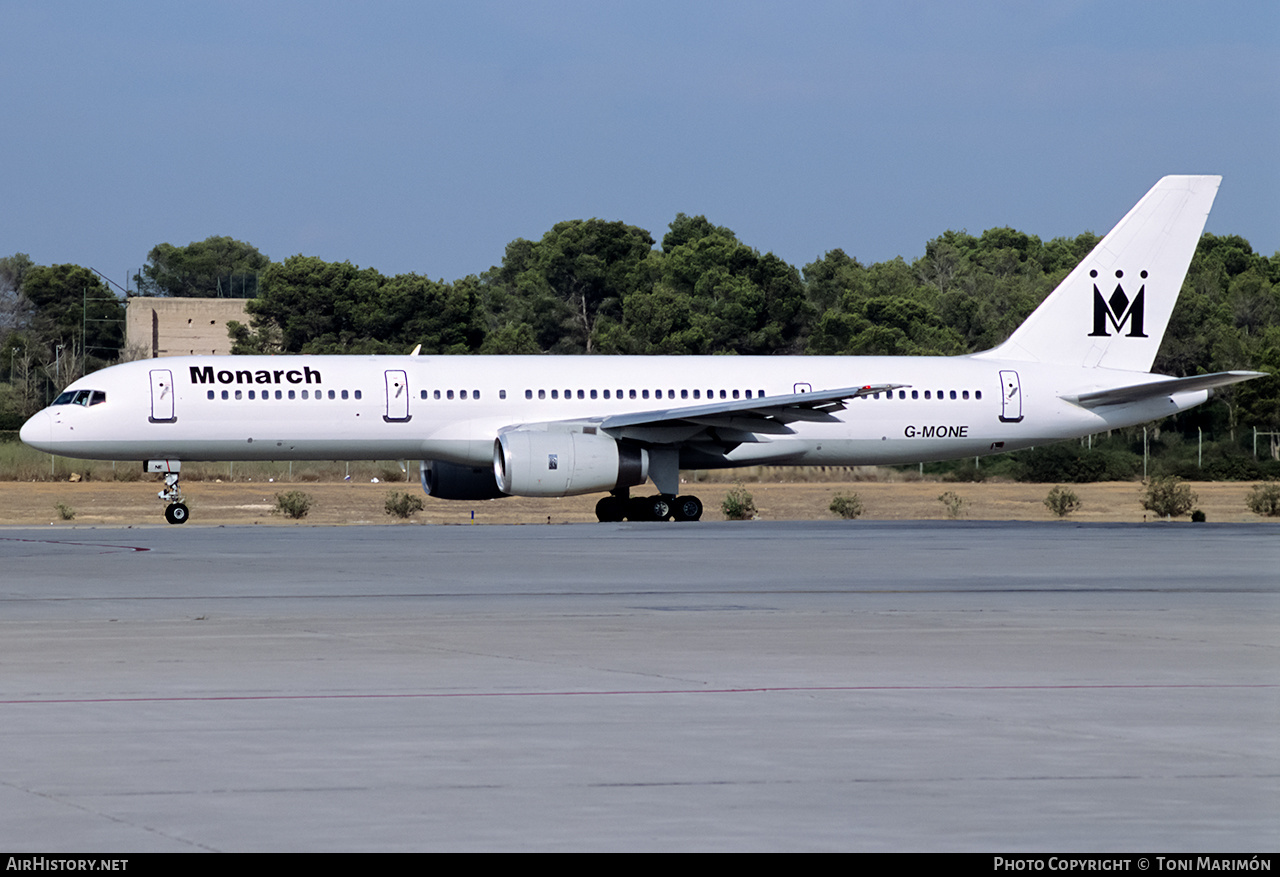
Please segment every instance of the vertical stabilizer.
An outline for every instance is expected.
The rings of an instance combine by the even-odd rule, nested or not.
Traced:
[[[1218,176],[1167,176],[1161,179],[1082,261],[1001,346],[976,355],[981,358],[1037,362],[1149,372],[1152,365],[1222,177]]]

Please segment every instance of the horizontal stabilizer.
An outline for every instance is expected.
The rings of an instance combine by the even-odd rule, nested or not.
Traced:
[[[1090,409],[1106,405],[1123,404],[1182,393],[1215,388],[1266,376],[1265,372],[1239,371],[1230,371],[1182,378],[1169,378],[1123,387],[1062,396],[1064,400]]]

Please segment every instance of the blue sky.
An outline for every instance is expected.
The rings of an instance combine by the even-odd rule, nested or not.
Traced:
[[[1264,255],[1280,250],[1280,4],[1272,2],[749,2],[293,2],[117,3],[0,0],[5,125],[0,140],[0,256],[24,251],[38,262],[91,265],[121,283],[160,241],[181,245],[217,234],[248,241],[275,260],[297,253],[450,280],[497,265],[509,240],[539,237],[559,220],[596,217],[640,225],[659,239],[676,213],[700,214],[799,267],[838,247],[866,262],[922,255],[926,241],[951,227],[975,232],[1005,224],[1047,238],[1108,229],[1164,173],[1220,173],[1225,179],[1207,229],[1243,235]]]

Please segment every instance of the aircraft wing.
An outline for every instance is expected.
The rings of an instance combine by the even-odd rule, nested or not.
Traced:
[[[907,384],[878,384],[859,387],[715,402],[706,404],[613,415],[593,420],[600,430],[616,438],[663,444],[688,441],[714,430],[716,440],[734,442],[759,442],[761,435],[786,435],[795,432],[787,425],[796,421],[819,422],[836,422],[832,412],[845,409],[845,400],[895,390]]]
[[[1170,378],[1122,387],[1061,396],[1064,400],[1088,409],[1107,405],[1122,404],[1181,393],[1215,388],[1265,376],[1265,372],[1239,371],[1226,371],[1217,373],[1179,378]]]

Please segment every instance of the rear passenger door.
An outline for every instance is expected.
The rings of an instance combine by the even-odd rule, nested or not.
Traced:
[[[1002,386],[1002,410],[1000,418],[1000,422],[1013,423],[1019,422],[1023,419],[1022,406],[1022,397],[1019,377],[1017,372],[1012,370],[1001,370],[1000,375]]]

